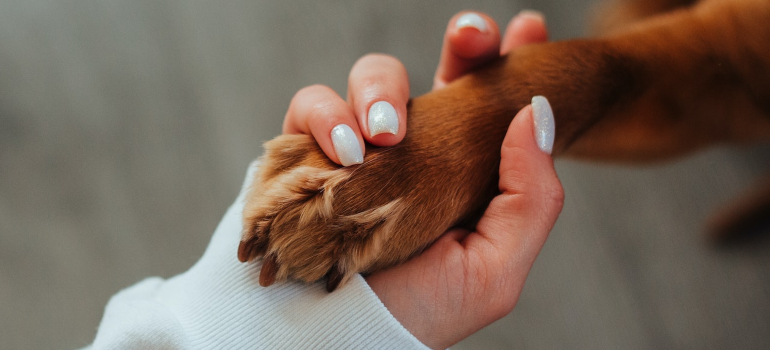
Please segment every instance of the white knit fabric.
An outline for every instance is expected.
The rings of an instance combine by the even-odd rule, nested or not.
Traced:
[[[384,349],[428,349],[402,326],[388,311],[361,276],[357,276],[333,293],[327,293],[321,282],[310,285],[292,281],[263,288],[258,283],[261,261],[244,264],[237,260],[236,254],[241,232],[241,217],[245,191],[257,166],[255,162],[250,167],[241,193],[219,224],[203,257],[188,271],[166,280],[157,277],[149,278],[116,294],[109,302],[91,349]]]

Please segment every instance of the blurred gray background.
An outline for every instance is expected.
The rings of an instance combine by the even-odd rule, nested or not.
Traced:
[[[373,50],[397,56],[407,65],[415,96],[429,90],[446,22],[455,12],[468,8],[488,12],[502,24],[525,7],[545,12],[554,40],[581,36],[592,7],[590,0],[508,1],[348,1],[44,0],[3,0],[0,4],[0,349],[69,349],[91,342],[109,296],[149,275],[171,276],[189,268],[200,256],[222,214],[235,197],[248,163],[261,154],[261,143],[279,133],[281,120],[293,92],[308,84],[324,83],[345,94],[347,71],[358,57]],[[747,189],[769,168],[770,146],[718,148],[672,163],[638,168],[558,161],[557,166],[567,194],[564,210],[512,314],[461,343],[454,349],[770,349],[770,243],[766,240],[730,249],[715,248],[704,239],[704,223],[710,214]]]

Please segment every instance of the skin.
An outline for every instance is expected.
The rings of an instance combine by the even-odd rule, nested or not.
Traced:
[[[538,148],[534,138],[531,106],[523,108],[510,125],[502,146],[499,187],[501,193],[490,203],[474,232],[463,230],[450,230],[420,255],[403,264],[368,276],[367,282],[397,320],[418,339],[431,348],[443,350],[511,312],[517,301],[529,272],[563,206],[563,190],[554,170],[552,158]],[[395,58],[381,54],[369,54],[356,62],[350,72],[348,94],[345,101],[328,87],[316,85],[301,89],[292,99],[284,121],[284,134],[311,134],[332,161],[340,163],[332,145],[330,134],[332,127],[342,123],[347,124],[356,134],[362,147],[365,141],[376,146],[392,146],[401,141],[406,133],[406,105],[409,99],[408,77],[404,66]],[[456,21],[463,13],[456,14],[448,24],[440,60],[434,80],[434,89],[438,89],[477,66],[527,44],[547,41],[547,33],[543,17],[531,12],[523,12],[511,20],[502,37],[496,23],[488,16],[480,14],[487,24],[485,32],[471,27],[457,28]],[[399,120],[398,134],[380,134],[370,138],[367,122],[367,110],[376,101],[388,101],[396,109]]]

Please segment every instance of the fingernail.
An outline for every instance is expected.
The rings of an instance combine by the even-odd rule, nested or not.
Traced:
[[[533,112],[534,130],[536,141],[540,149],[547,154],[552,154],[555,132],[555,124],[553,112],[547,99],[542,96],[536,96],[532,98],[531,103]]]
[[[530,18],[535,19],[544,23],[545,23],[545,17],[543,13],[535,10],[521,10],[517,16],[517,17],[522,18]]]
[[[397,112],[391,104],[385,101],[378,101],[371,106],[368,112],[368,122],[370,137],[383,133],[389,133],[395,135],[398,133],[399,124]]]
[[[485,20],[479,15],[473,12],[469,12],[459,17],[456,22],[456,28],[472,27],[477,29],[481,32],[485,32],[487,29],[487,25]]]
[[[363,153],[357,137],[354,131],[347,124],[339,124],[332,129],[331,134],[332,142],[335,150],[340,161],[343,166],[347,166],[355,164],[361,164],[363,161]]]

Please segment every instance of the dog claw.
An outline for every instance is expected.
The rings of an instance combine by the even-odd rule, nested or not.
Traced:
[[[241,262],[246,262],[250,260],[253,256],[254,249],[255,247],[254,243],[254,239],[250,239],[248,240],[240,242],[238,250],[238,260]]]
[[[279,269],[279,265],[277,262],[275,255],[269,255],[264,258],[262,268],[260,274],[259,280],[259,284],[263,287],[267,287],[271,285],[275,282],[276,276]]]
[[[327,292],[333,292],[339,285],[343,278],[343,274],[338,267],[336,263],[330,270],[327,277],[327,281],[326,288]]]
[[[238,258],[240,262],[246,262],[251,260],[259,256],[264,255],[267,249],[268,241],[267,239],[261,239],[254,237],[240,242],[238,250]]]
[[[383,247],[399,243],[401,232],[421,231],[408,216],[408,208],[412,207],[408,193],[379,191],[374,195],[362,184],[396,181],[395,175],[383,178],[379,171],[402,162],[394,153],[381,153],[382,161],[373,163],[381,165],[368,168],[342,168],[330,161],[312,137],[307,135],[284,135],[265,144],[266,152],[244,204],[242,239],[238,248],[238,259],[243,262],[261,259],[258,282],[263,288],[290,278],[311,284],[324,279],[327,291],[333,291],[342,285],[354,274],[369,266],[385,267],[410,257],[409,249],[394,249],[394,254],[382,255]],[[451,221],[436,218],[435,222]]]

